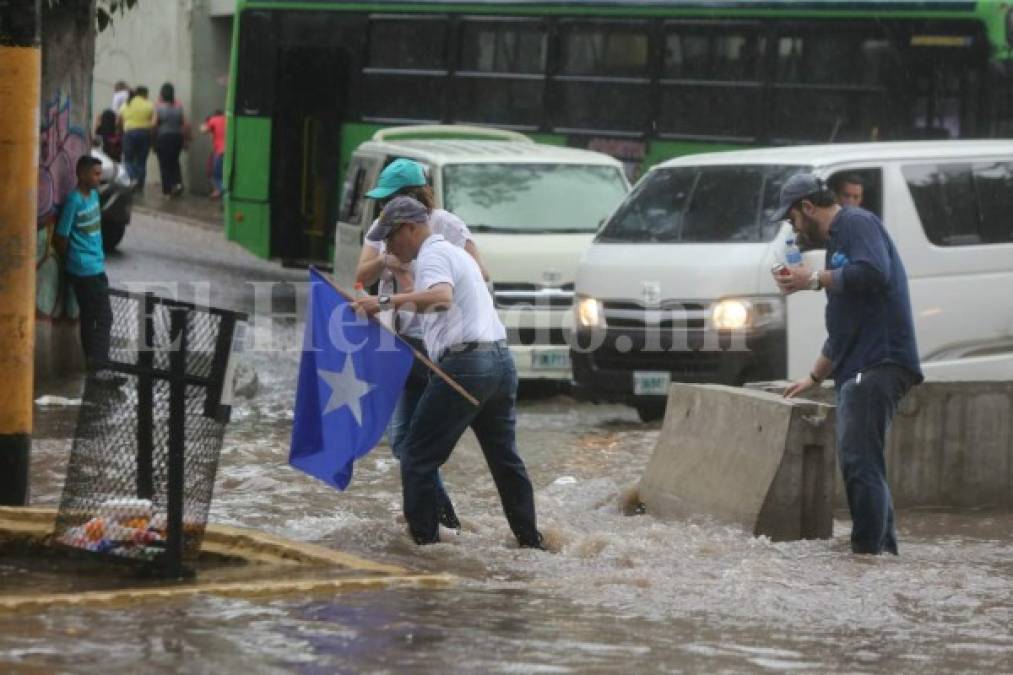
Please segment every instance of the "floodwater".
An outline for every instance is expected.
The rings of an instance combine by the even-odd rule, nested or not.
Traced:
[[[252,352],[243,357],[258,373],[261,389],[252,399],[239,399],[225,441],[211,521],[262,529],[416,569],[454,573],[461,581],[446,589],[395,589],[251,600],[209,597],[117,607],[61,608],[42,615],[0,615],[0,669],[7,672],[368,673],[512,673],[841,671],[856,672],[1013,672],[1013,513],[906,511],[899,514],[901,557],[854,557],[847,551],[848,520],[840,513],[833,540],[774,543],[710,521],[662,522],[648,515],[624,515],[621,505],[647,463],[660,427],[640,424],[630,409],[576,403],[564,396],[531,396],[520,402],[519,444],[535,486],[540,522],[553,553],[518,549],[512,540],[478,447],[469,432],[445,467],[444,476],[465,528],[438,545],[420,548],[411,544],[400,517],[400,476],[387,448],[382,446],[359,462],[350,488],[342,494],[286,465],[297,354]],[[34,503],[57,504],[74,408],[40,408],[33,460]],[[286,342],[298,345],[300,332],[290,326]],[[72,383],[56,394],[75,396]]]

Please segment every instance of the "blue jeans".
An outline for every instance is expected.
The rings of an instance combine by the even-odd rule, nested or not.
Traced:
[[[853,524],[851,539],[852,551],[856,553],[879,554],[885,552],[898,553],[892,500],[886,474],[885,453],[886,434],[899,402],[914,383],[915,377],[905,369],[894,365],[882,365],[863,371],[860,380],[856,377],[845,381],[837,393],[837,438],[838,456]]]
[[[517,452],[515,438],[517,375],[508,347],[503,342],[464,352],[450,352],[439,361],[440,367],[481,403],[477,408],[437,376],[431,377],[420,399],[401,447],[401,467],[404,496],[404,512],[413,538],[418,545],[438,542],[438,469],[446,461],[465,430],[472,427],[493,477],[509,526],[522,546],[540,546],[541,540],[536,523],[533,489],[522,460]]]
[[[123,143],[123,151],[127,171],[130,177],[134,182],[137,189],[143,189],[146,179],[146,166],[151,144],[151,129],[135,129],[125,133]]]
[[[212,173],[212,177],[214,188],[220,193],[224,192],[223,174],[224,158],[224,153],[219,153],[214,155]]]
[[[401,461],[403,456],[403,445],[408,433],[412,419],[428,383],[430,371],[416,359],[406,381],[405,386],[393,413],[387,430],[388,438],[394,457]],[[436,476],[437,488],[437,501],[440,514],[440,522],[449,527],[460,527],[454,508],[438,471]],[[406,336],[401,336],[422,353],[426,352],[424,343],[420,340]]]

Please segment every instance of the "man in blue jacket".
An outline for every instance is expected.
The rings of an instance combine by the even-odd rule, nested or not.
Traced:
[[[801,238],[826,248],[825,270],[817,271],[802,265],[774,275],[784,294],[805,290],[827,291],[826,323],[828,338],[809,376],[789,386],[784,396],[793,397],[833,376],[837,401],[837,447],[853,523],[851,543],[853,553],[898,553],[893,506],[887,479],[884,452],[886,433],[900,400],[912,386],[922,381],[905,268],[879,217],[859,207],[841,207],[823,180],[811,174],[797,174],[784,183],[774,220],[788,219]]]

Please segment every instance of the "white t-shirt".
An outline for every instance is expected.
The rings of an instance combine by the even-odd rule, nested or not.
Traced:
[[[430,213],[429,226],[433,233],[440,235],[453,245],[463,248],[467,242],[472,239],[471,233],[464,221],[452,213],[443,209],[435,209]],[[399,322],[402,334],[421,339],[423,334],[421,321],[413,312],[399,311]],[[379,282],[379,294],[393,294],[395,290],[394,278],[390,272],[386,269]],[[379,255],[384,255],[386,251],[385,241],[372,241],[366,238],[363,244],[377,251]],[[413,278],[415,278],[416,263],[414,260],[411,264]],[[369,229],[370,233],[377,225],[378,219],[373,221]]]
[[[118,113],[121,107],[126,104],[129,98],[129,91],[118,91],[113,93],[111,104],[111,108],[113,111]]]
[[[451,245],[442,236],[434,234],[424,241],[416,259],[415,276],[416,291],[427,290],[438,284],[450,284],[453,288],[453,304],[447,311],[422,313],[423,339],[430,357],[436,361],[449,347],[465,342],[479,341],[488,342],[506,339],[506,330],[499,318],[477,262],[461,248]]]

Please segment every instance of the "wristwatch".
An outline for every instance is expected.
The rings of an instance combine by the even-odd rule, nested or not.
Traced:
[[[391,296],[385,294],[378,296],[378,304],[380,309],[383,310],[391,309],[393,305]]]
[[[819,272],[818,270],[814,270],[811,275],[809,280],[808,287],[809,290],[819,291],[822,287]]]

